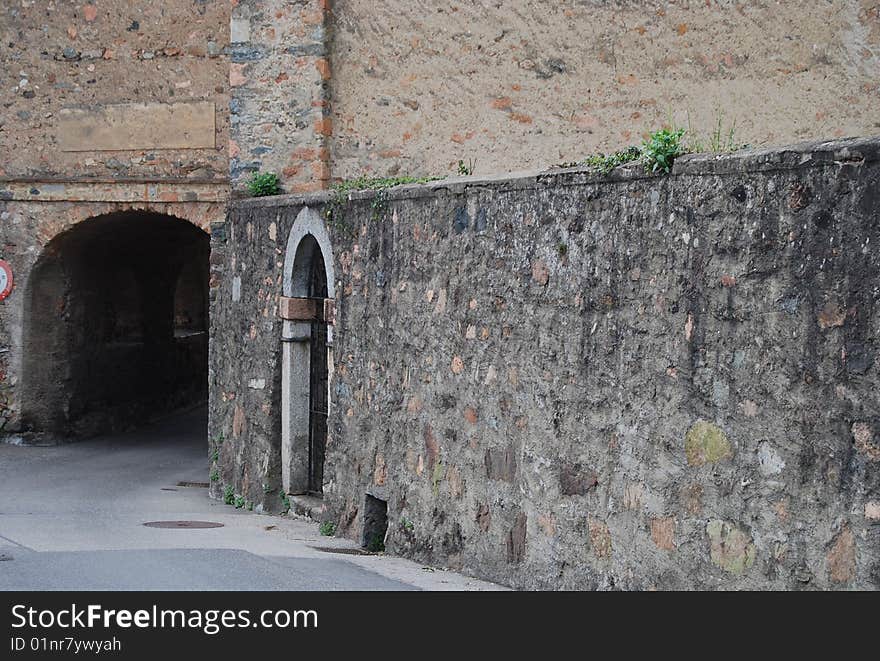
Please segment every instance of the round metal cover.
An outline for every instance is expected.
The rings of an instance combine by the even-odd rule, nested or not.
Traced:
[[[224,524],[215,522],[203,521],[153,521],[144,523],[144,526],[157,528],[180,529],[199,529],[223,527]]]

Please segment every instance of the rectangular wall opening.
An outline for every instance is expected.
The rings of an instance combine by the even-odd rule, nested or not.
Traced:
[[[385,538],[388,526],[387,509],[387,502],[367,494],[365,502],[364,511],[362,547],[371,552],[380,552],[385,550]]]

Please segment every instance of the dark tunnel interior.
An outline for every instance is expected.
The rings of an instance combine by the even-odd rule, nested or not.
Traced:
[[[88,219],[50,241],[38,259],[26,288],[22,417],[27,430],[67,436],[86,436],[134,427],[171,412],[195,406],[207,400],[209,236],[187,221],[161,214],[130,211]]]

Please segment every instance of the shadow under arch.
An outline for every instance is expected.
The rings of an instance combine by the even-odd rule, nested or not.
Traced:
[[[129,210],[88,218],[53,238],[44,248],[31,271],[26,286],[24,302],[22,393],[22,421],[26,430],[65,436],[85,436],[133,427],[172,411],[202,403],[207,399],[208,261],[210,249],[209,235],[185,219],[149,211]]]
[[[335,296],[334,262],[330,238],[321,215],[307,206],[299,212],[288,237],[283,271],[282,330],[282,428],[281,443],[282,487],[287,494],[321,494],[323,489],[323,469],[330,401],[329,384],[333,338],[332,307]]]

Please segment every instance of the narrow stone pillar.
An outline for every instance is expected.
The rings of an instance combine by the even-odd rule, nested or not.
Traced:
[[[285,321],[282,362],[283,393],[282,402],[282,485],[286,494],[302,494],[308,490],[309,480],[309,431],[310,419],[309,415],[310,401],[310,324]]]
[[[234,190],[244,190],[252,172],[275,172],[280,177],[284,193],[300,193],[326,188],[329,182],[329,140],[332,133],[329,86],[330,74],[328,50],[329,0],[303,0],[293,3],[288,0],[240,0],[232,9],[230,28],[230,176]]]

